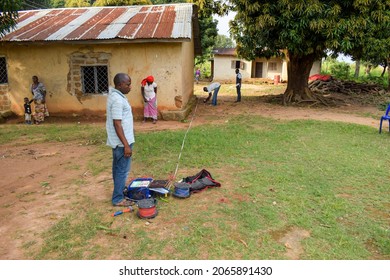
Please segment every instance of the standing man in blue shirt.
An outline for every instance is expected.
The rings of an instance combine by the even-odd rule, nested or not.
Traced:
[[[134,137],[133,120],[132,109],[130,103],[125,95],[129,93],[131,89],[131,78],[126,73],[118,73],[114,78],[114,84],[115,88],[111,88],[107,100],[107,117],[106,121],[107,139],[107,145],[111,147],[113,154],[112,173],[114,184],[112,199],[112,205],[117,206],[126,207],[132,205],[131,201],[127,200],[124,195],[123,191],[126,186],[126,181],[130,171],[133,147],[135,141]]]
[[[241,73],[240,73],[238,68],[237,67],[235,71],[236,75],[236,84],[237,100],[234,102],[241,102],[241,85],[242,77]]]

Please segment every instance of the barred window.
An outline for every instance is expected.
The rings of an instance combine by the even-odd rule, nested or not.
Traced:
[[[245,66],[245,63],[239,60],[234,60],[232,61],[231,62],[231,68],[234,69],[238,69],[236,68],[243,70],[244,70]]]
[[[108,76],[108,67],[104,65],[98,66],[81,66],[82,89],[84,94],[107,94],[109,89]]]
[[[277,63],[275,62],[269,62],[268,65],[268,70],[271,71],[277,71]]]
[[[6,58],[4,57],[0,57],[0,84],[4,84],[8,83],[8,79],[7,68]]]

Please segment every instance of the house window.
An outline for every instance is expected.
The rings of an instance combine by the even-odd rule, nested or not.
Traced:
[[[4,57],[0,57],[0,84],[7,84],[8,82],[7,66],[6,62],[6,58]]]
[[[243,70],[244,70],[245,66],[245,63],[239,60],[233,60],[231,63],[231,68],[234,69],[238,69],[236,68]]]
[[[104,65],[98,66],[82,66],[81,68],[82,88],[83,94],[104,94],[108,93],[109,86],[108,79],[108,67]]]
[[[268,71],[277,71],[277,63],[275,62],[269,62],[268,65]]]

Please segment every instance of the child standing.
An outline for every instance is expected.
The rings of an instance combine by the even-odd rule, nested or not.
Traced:
[[[32,113],[31,106],[30,104],[34,101],[32,100],[30,101],[26,96],[24,99],[25,121],[26,122],[24,123],[32,125],[30,124],[32,124],[31,115]]]
[[[197,69],[195,73],[195,77],[196,83],[197,85],[199,82],[200,77],[201,73],[200,69]]]

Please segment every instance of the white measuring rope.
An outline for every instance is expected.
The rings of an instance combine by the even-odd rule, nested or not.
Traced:
[[[181,156],[184,146],[187,135],[191,127],[193,121],[195,117],[197,108],[198,106],[198,102],[196,102],[196,106],[191,120],[188,128],[183,139],[181,149],[179,154],[176,169],[173,177],[173,181],[176,177],[180,161]]]

